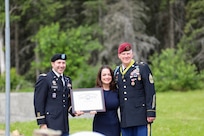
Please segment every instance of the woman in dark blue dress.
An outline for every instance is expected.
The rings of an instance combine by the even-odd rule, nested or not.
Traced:
[[[106,111],[104,112],[95,112],[95,114],[93,122],[93,131],[98,132],[105,135],[106,136],[120,136],[120,124],[118,114],[119,100],[118,96],[118,92],[117,92],[113,76],[113,71],[109,66],[105,65],[106,66],[102,66],[99,70],[96,81],[96,85],[97,87],[101,87],[103,88],[104,96]]]

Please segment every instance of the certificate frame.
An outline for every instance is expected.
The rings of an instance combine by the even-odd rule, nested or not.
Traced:
[[[70,91],[71,98],[72,112],[75,113],[77,111],[88,112],[93,111],[102,112],[106,111],[105,106],[104,98],[104,94],[102,88],[83,88],[81,89],[75,89]]]

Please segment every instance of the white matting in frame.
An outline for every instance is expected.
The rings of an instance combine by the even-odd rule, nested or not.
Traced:
[[[96,111],[100,112],[105,111],[104,94],[102,88],[85,88],[83,89],[79,89],[71,90],[72,109],[73,112],[79,111],[88,112],[92,111]]]

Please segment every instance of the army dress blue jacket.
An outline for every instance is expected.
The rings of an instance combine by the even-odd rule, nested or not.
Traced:
[[[64,86],[61,79],[57,77],[53,71],[51,71],[46,74],[41,74],[38,79],[35,85],[34,100],[34,105],[35,113],[38,125],[43,124],[47,124],[48,128],[56,130],[60,130],[63,132],[68,132],[69,134],[68,112],[69,110],[72,116],[74,116],[75,115],[71,113],[71,104],[70,91],[72,87],[72,83],[70,78],[64,76]]]
[[[115,79],[119,92],[120,109],[121,121],[121,127],[123,128],[144,125],[148,124],[147,119],[147,117],[156,117],[156,98],[154,84],[151,71],[150,70],[147,64],[143,63],[144,62],[140,63],[135,62],[127,71],[125,74],[121,72],[121,66],[117,68],[116,68],[114,73]]]

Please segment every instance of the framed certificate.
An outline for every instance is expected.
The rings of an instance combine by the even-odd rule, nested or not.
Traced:
[[[79,89],[71,90],[71,93],[72,109],[73,112],[80,111],[86,112],[95,111],[105,111],[104,94],[102,89],[100,88],[85,88],[83,89]]]

